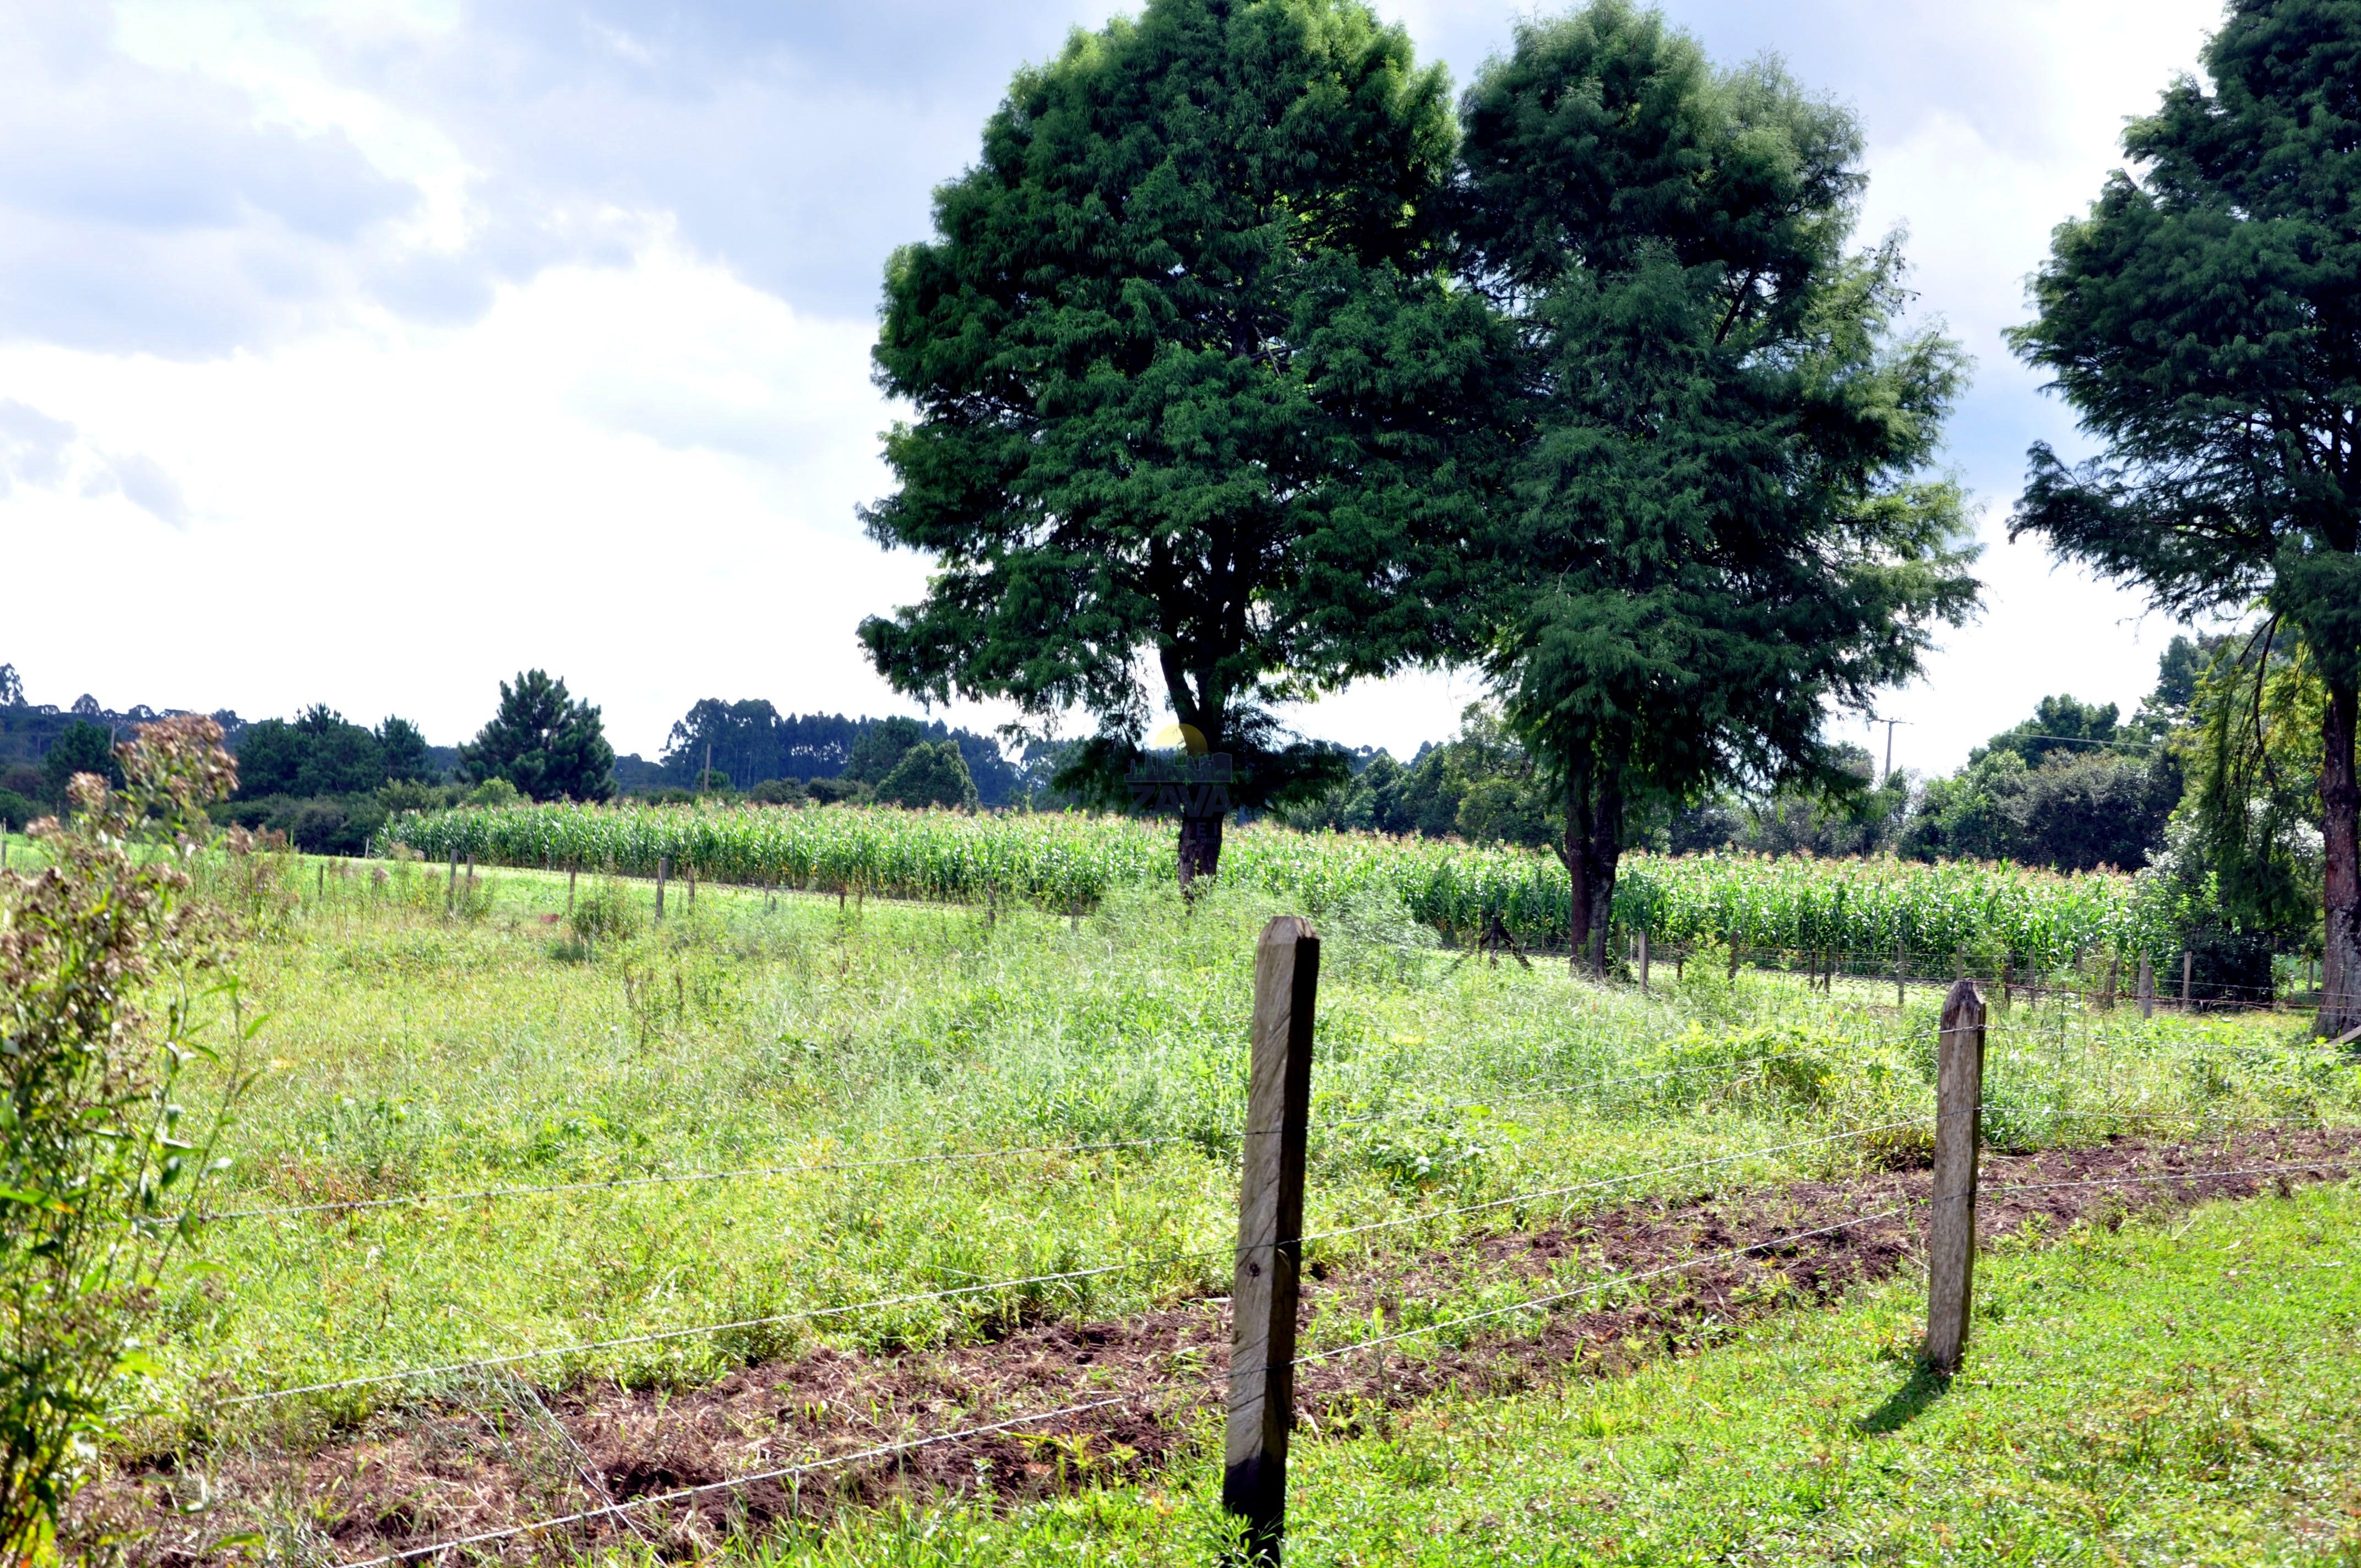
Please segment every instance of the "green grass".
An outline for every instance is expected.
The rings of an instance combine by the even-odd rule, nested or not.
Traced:
[[[248,951],[245,1003],[266,1011],[261,1078],[227,1139],[235,1162],[213,1205],[225,1209],[1035,1146],[1162,1140],[1157,1146],[832,1171],[212,1224],[203,1273],[172,1293],[160,1354],[171,1399],[291,1386],[503,1353],[785,1314],[1125,1261],[1137,1270],[530,1363],[537,1380],[691,1381],[819,1339],[873,1348],[975,1337],[1023,1312],[1110,1316],[1227,1287],[1253,938],[1275,901],[1231,893],[1187,908],[1161,892],[1121,895],[1088,917],[804,897],[778,901],[711,888],[655,927],[644,883],[607,888],[642,916],[639,935],[585,946],[543,918],[564,909],[566,877],[500,872],[445,918],[444,871],[284,864],[255,905],[279,931]],[[1898,1013],[1877,985],[1813,995],[1794,980],[1690,965],[1686,986],[1640,993],[1422,950],[1398,913],[1347,905],[1326,924],[1308,1223],[1322,1231],[1876,1126],[1929,1109],[1934,992]],[[2361,1073],[2302,1041],[2288,1019],[2159,1019],[2019,1007],[1993,1039],[1989,1078],[1994,1135],[2021,1145],[2215,1125],[2225,1114],[2356,1119]],[[1444,1244],[1468,1226],[1534,1223],[1602,1200],[1595,1193],[1375,1233],[1320,1249],[1345,1265]],[[1674,1193],[1860,1168],[1862,1142],[1838,1141],[1629,1188]],[[271,1409],[340,1420],[433,1387],[413,1383]],[[1676,1070],[1686,1076],[1599,1087],[1598,1079]],[[2128,1112],[2186,1113],[2185,1122],[2107,1121]]]
[[[1290,1475],[1290,1564],[1576,1565],[1623,1563],[2353,1564],[2361,1562],[2361,1188],[2349,1184],[2206,1209],[2164,1224],[2074,1230],[2051,1247],[1986,1255],[1967,1369],[1949,1387],[1921,1374],[1913,1358],[1924,1287],[1901,1282],[1861,1293],[1837,1308],[1768,1320],[1699,1356],[1538,1396],[1421,1406],[1353,1434],[1299,1436]],[[1210,1561],[1220,1537],[1216,1469],[1209,1457],[1146,1485],[1085,1492],[1009,1516],[923,1513],[848,1519],[823,1534],[739,1545],[735,1554],[770,1563],[968,1568],[1006,1563],[1193,1563]]]
[[[648,884],[581,881],[577,897],[618,917],[602,935],[566,923],[564,874],[489,872],[446,910],[446,870],[254,856],[207,873],[254,921],[241,1006],[268,1014],[214,1207],[233,1209],[703,1171],[1151,1139],[1154,1145],[213,1223],[195,1268],[167,1289],[152,1415],[134,1433],[148,1451],[314,1443],[445,1390],[428,1379],[225,1409],[215,1396],[848,1304],[1130,1260],[1131,1271],[531,1361],[520,1372],[544,1388],[593,1377],[686,1387],[760,1357],[974,1341],[1023,1315],[1115,1316],[1228,1288],[1254,938],[1279,900],[1231,889],[1186,906],[1163,889],[1118,892],[1088,916],[705,889],[654,925]],[[2309,1273],[2277,1265],[2265,1291],[2169,1310],[2213,1312],[2202,1341],[2138,1333],[2140,1290],[2164,1285],[2165,1241],[2131,1232],[1991,1264],[1976,1376],[1889,1435],[1850,1426],[1909,1385],[1910,1289],[1744,1331],[1734,1347],[1559,1398],[1427,1406],[1310,1442],[1300,1463],[1295,1562],[1585,1562],[1610,1537],[1629,1561],[1939,1561],[1998,1541],[2064,1542],[2075,1530],[2276,1541],[2311,1502],[2248,1477],[2349,1452],[2350,1429],[2305,1403],[2312,1355],[2274,1340],[2310,1332]],[[1936,992],[1840,981],[1825,996],[1793,977],[1696,962],[1648,992],[1444,953],[1389,899],[1346,899],[1325,913],[1308,1220],[1312,1230],[1395,1219],[1808,1139],[1833,1140],[1614,1190],[1675,1196],[1860,1170],[1880,1156],[1858,1132],[1929,1111]],[[2179,1017],[2022,1004],[1997,1017],[1987,1062],[1993,1137],[2023,1148],[2131,1133],[2203,1137],[2242,1116],[2361,1122],[2361,1070],[2274,1015]],[[848,1516],[833,1536],[775,1539],[743,1550],[843,1562],[1200,1561],[1217,1521],[1204,1457],[1143,1482],[995,1519],[960,1512]],[[2108,1493],[2070,1455],[2104,1450],[2118,1391],[2154,1387],[2174,1422],[2180,1376],[2281,1443],[2213,1477],[2165,1468],[2081,1525],[2070,1497]],[[1314,1247],[1323,1262],[1376,1269],[1487,1226],[1535,1225],[1610,1200],[1595,1191],[1408,1224]],[[2350,1255],[2352,1199],[2311,1197],[2252,1212],[2316,1227]],[[1505,1302],[1499,1281],[1466,1280],[1423,1308],[1435,1318]],[[2114,1344],[2035,1365],[2006,1346],[2021,1332],[2035,1347]],[[2323,1363],[2323,1409],[2350,1409],[2351,1379]],[[2103,1552],[2038,1544],[2021,1561],[2110,1561]],[[1312,1326],[1314,1344],[1356,1336],[1349,1323]],[[2136,1542],[2125,1562],[2191,1558]],[[1798,1501],[1807,1471],[1829,1500]]]

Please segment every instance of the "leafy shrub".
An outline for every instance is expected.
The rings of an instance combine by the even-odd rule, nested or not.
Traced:
[[[790,777],[766,780],[754,785],[747,794],[747,799],[752,803],[765,805],[798,805],[807,797],[803,781]]]
[[[503,808],[516,806],[522,797],[514,784],[504,777],[493,776],[477,784],[465,797],[465,804],[470,806],[487,808]]]
[[[978,793],[955,741],[921,742],[910,747],[876,787],[877,800],[911,808],[939,807],[972,810],[978,803]]]
[[[0,826],[9,830],[20,831],[39,813],[39,809],[34,802],[12,791],[0,789]]]
[[[0,874],[0,1548],[16,1562],[52,1554],[58,1514],[82,1484],[113,1415],[111,1394],[121,1376],[146,1369],[137,1334],[155,1308],[155,1286],[172,1250],[191,1238],[197,1189],[209,1169],[210,1135],[192,1136],[175,1093],[184,1065],[207,1050],[191,999],[196,984],[225,965],[228,928],[216,909],[192,894],[190,868],[205,850],[203,806],[234,789],[236,772],[213,720],[183,715],[147,726],[116,751],[127,786],[118,793],[87,772],[70,781],[71,815],[42,830],[50,867],[35,875]],[[143,999],[163,997],[160,1017]]]
[[[602,878],[577,895],[567,924],[576,939],[588,946],[603,941],[623,941],[637,936],[641,928],[641,914],[626,883],[620,878]]]

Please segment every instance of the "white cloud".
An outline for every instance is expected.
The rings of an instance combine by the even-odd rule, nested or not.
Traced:
[[[542,663],[602,704],[624,749],[651,749],[695,697],[762,696],[803,709],[905,709],[861,660],[852,627],[918,592],[925,566],[861,538],[852,508],[886,488],[874,435],[893,415],[867,379],[879,271],[892,245],[925,235],[930,187],[973,159],[979,128],[1015,70],[1115,8],[1102,0],[980,7],[934,0],[666,3],[562,0],[480,7],[423,0],[20,0],[0,32],[0,557],[21,581],[56,581],[104,561],[111,590],[154,609],[148,622],[98,641],[63,595],[12,595],[13,658],[37,692],[273,713],[322,698],[364,718],[401,711],[451,740],[482,721],[499,677]],[[2146,109],[2218,13],[2191,0],[1999,0],[1989,5],[1673,0],[1672,12],[1726,62],[1775,47],[1799,78],[1860,107],[1870,136],[1868,233],[1906,223],[1925,310],[1942,314],[1979,357],[1979,385],[1956,421],[1953,456],[1987,506],[1989,613],[1949,641],[1927,685],[1894,697],[1904,763],[1944,767],[2052,690],[2130,702],[2148,685],[2162,629],[2123,624],[2137,604],[1997,540],[2029,440],[2074,437],[1999,342],[2052,225],[2095,192],[2124,115]],[[1453,729],[1474,681],[1421,675],[1360,687],[1307,710],[1313,732],[1406,751]],[[1523,6],[1395,0],[1420,43],[1466,79]]]

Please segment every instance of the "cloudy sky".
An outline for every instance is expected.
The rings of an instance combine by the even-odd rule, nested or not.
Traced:
[[[917,594],[926,564],[866,542],[852,510],[886,488],[875,434],[893,416],[866,373],[881,264],[893,245],[926,234],[930,187],[962,168],[1013,68],[1107,17],[1111,0],[561,0],[474,4],[456,0],[0,0],[0,649],[37,701],[229,707],[255,718],[322,699],[367,722],[397,711],[454,742],[486,718],[500,676],[539,663],[603,706],[618,749],[653,752],[691,700],[759,696],[800,710],[905,711],[860,659],[857,620]],[[1883,702],[1902,766],[1945,769],[2050,691],[2135,704],[2172,628],[2003,534],[2028,441],[2076,447],[2072,422],[2001,345],[2052,225],[2086,203],[2116,159],[2119,125],[2196,59],[2213,0],[1670,0],[1666,10],[1727,61],[1771,51],[1863,116],[1872,180],[1863,238],[1906,226],[1923,311],[1944,317],[1979,361],[1949,455],[1984,507],[1986,614],[1947,641],[1927,681]],[[1405,751],[1450,731],[1472,685],[1436,675],[1354,688],[1299,716],[1311,733]],[[1527,8],[1480,0],[1378,0],[1463,83]]]

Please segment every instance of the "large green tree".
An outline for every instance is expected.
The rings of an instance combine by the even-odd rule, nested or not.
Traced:
[[[514,685],[500,683],[500,701],[494,718],[461,751],[462,765],[475,783],[501,777],[535,801],[609,799],[614,793],[612,746],[605,739],[599,708],[571,697],[563,680],[535,669],[520,673]]]
[[[2361,1025],[2361,797],[2356,776],[2356,698],[2361,696],[2361,0],[2241,0],[2202,56],[2212,85],[2184,77],[2166,91],[2158,112],[2127,126],[2124,145],[2133,168],[2111,174],[2088,215],[2061,225],[2033,288],[2038,318],[2013,334],[2020,356],[2048,373],[2103,450],[2076,467],[2037,444],[2012,532],[2045,536],[2055,553],[2144,588],[2159,608],[2180,615],[2243,606],[2259,594],[2301,641],[2327,692],[2321,722],[2325,984],[2320,1027],[2335,1032]]]
[[[1559,18],[1520,25],[1510,54],[1488,65],[1466,99],[1466,266],[1521,330],[1528,430],[1489,558],[1499,565],[1492,664],[1511,722],[1565,793],[1563,854],[1573,880],[1576,959],[1603,964],[1608,909],[1635,811],[1696,800],[1718,786],[1790,787],[1841,796],[1864,785],[1823,727],[1832,705],[1866,706],[1874,689],[1914,674],[1934,622],[1964,615],[1975,594],[1959,495],[1923,475],[1965,368],[1958,347],[1933,332],[1904,334],[1898,247],[1848,249],[1860,190],[1860,133],[1848,113],[1802,92],[1771,63],[1721,72],[1657,13],[1604,0]]]
[[[934,238],[892,258],[875,361],[882,387],[917,410],[885,439],[898,489],[864,513],[874,539],[932,554],[938,567],[923,600],[861,628],[874,664],[902,691],[930,699],[997,696],[1043,717],[1078,707],[1097,716],[1099,735],[1072,751],[1061,784],[1114,795],[1159,706],[1233,760],[1232,805],[1280,804],[1320,791],[1345,773],[1341,753],[1289,741],[1269,718],[1271,705],[1444,654],[1477,510],[1466,499],[1475,450],[1494,439],[1493,319],[1481,300],[1450,286],[1434,214],[1451,173],[1455,132],[1444,78],[1355,0],[1148,0],[1138,17],[1075,35],[1054,62],[1021,71],[985,129],[981,162],[936,193]],[[1180,828],[1183,880],[1216,870],[1224,818],[1210,790],[1194,790]]]

